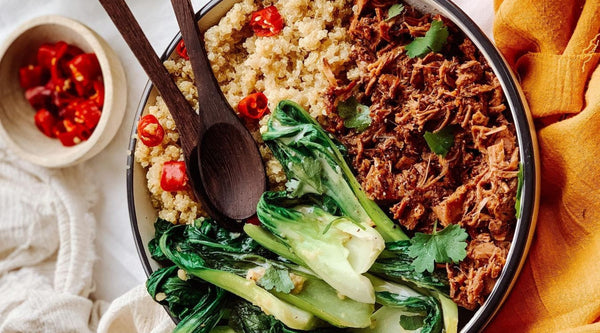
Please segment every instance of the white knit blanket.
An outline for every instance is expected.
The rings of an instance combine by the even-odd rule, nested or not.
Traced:
[[[119,332],[172,332],[173,324],[162,307],[153,301],[141,285],[114,301],[108,309],[106,303],[89,299],[93,286],[92,268],[95,258],[94,248],[96,220],[89,210],[96,201],[96,190],[84,165],[65,169],[45,169],[18,160],[0,143],[0,332]]]

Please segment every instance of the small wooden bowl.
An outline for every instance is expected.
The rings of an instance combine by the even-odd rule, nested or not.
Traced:
[[[46,167],[65,167],[85,161],[98,153],[110,142],[118,130],[126,109],[127,85],[123,68],[117,56],[107,43],[96,33],[81,23],[65,17],[52,15],[35,18],[25,23],[12,33],[0,48],[0,129],[0,136],[10,150],[27,161]],[[101,117],[97,126],[88,140],[71,147],[64,147],[59,140],[47,137],[37,128],[34,122],[35,111],[24,97],[24,92],[19,83],[18,69],[35,62],[37,49],[44,43],[54,43],[62,41],[77,46],[87,53],[92,52],[96,54],[101,67],[105,90],[105,98]]]

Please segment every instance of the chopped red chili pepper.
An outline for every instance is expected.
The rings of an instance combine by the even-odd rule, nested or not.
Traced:
[[[37,64],[32,64],[19,69],[19,75],[20,84],[25,90],[25,97],[37,111],[34,119],[37,127],[46,135],[50,137],[57,137],[64,146],[71,146],[88,139],[100,120],[102,107],[104,102],[104,88],[101,69],[97,57],[92,53],[85,53],[78,47],[60,41],[53,44],[44,44],[39,47],[36,54]]]
[[[88,100],[80,100],[80,101],[70,104],[69,107],[74,109],[73,117],[73,121],[84,126],[91,131],[96,127],[100,119],[101,115],[101,111],[94,101]]]
[[[77,82],[91,81],[96,78],[101,74],[101,70],[100,65],[95,54],[91,53],[85,53],[76,56],[67,63],[69,69],[71,73],[71,77]]]
[[[157,119],[154,115],[149,114],[142,117],[139,122],[137,128],[138,137],[146,146],[151,147],[156,146],[162,142],[164,135],[164,130]]]
[[[255,35],[261,37],[266,37],[273,36],[277,34],[282,30],[284,25],[284,21],[282,17],[275,6],[271,4],[271,6],[265,8],[257,11],[252,14],[250,21],[250,25]]]
[[[49,110],[41,108],[37,111],[34,117],[35,124],[41,132],[45,135],[49,137],[56,137],[55,130],[57,119]]]
[[[52,62],[55,61],[56,55],[56,49],[55,44],[43,44],[38,48],[37,55],[37,61],[38,65],[43,67],[44,68],[49,69],[53,66]]]
[[[89,81],[78,82],[80,81],[74,81],[74,90],[77,96],[89,96],[93,94],[94,93],[93,86],[93,82],[88,80]]]
[[[19,73],[20,84],[23,89],[28,89],[37,86],[43,86],[47,80],[48,76],[48,71],[38,65],[30,65],[20,68]]]
[[[84,126],[80,124],[76,124],[72,123],[68,120],[63,120],[63,123],[70,123],[67,125],[65,124],[65,130],[58,133],[57,136],[61,143],[65,146],[73,146],[79,143],[88,139],[91,134],[89,130]]]
[[[185,162],[181,161],[168,161],[163,164],[161,176],[160,186],[164,191],[171,192],[185,190],[187,185],[188,180],[186,170]]]
[[[93,89],[94,93],[90,95],[89,100],[94,101],[101,109],[103,105],[105,93],[104,86],[103,82],[99,80],[95,80],[92,84]]]
[[[81,100],[81,98],[66,91],[59,91],[55,90],[52,94],[52,102],[59,110],[59,112],[65,108],[72,103],[74,103],[80,100]]]
[[[184,43],[184,42],[183,38],[177,45],[176,47],[176,51],[179,56],[184,59],[189,60],[189,56],[187,52],[187,49]]]
[[[261,223],[257,216],[258,215],[253,215],[244,222],[246,223],[259,226],[261,225]]]
[[[63,41],[60,41],[54,44],[49,44],[47,43],[42,45],[38,48],[37,57],[38,64],[44,68],[49,69],[55,66],[59,65],[59,60],[63,59],[67,61],[78,55],[84,53],[81,49],[73,45],[69,45]],[[61,68],[61,70],[68,70],[68,67],[65,68]],[[60,65],[64,67],[63,64]]]
[[[46,109],[50,108],[52,95],[52,91],[44,86],[35,86],[37,87],[30,88],[25,91],[25,97],[33,108],[37,110],[42,108],[46,108]]]
[[[266,96],[261,92],[257,92],[250,95],[246,97],[240,101],[237,108],[239,113],[248,118],[253,119],[258,119],[262,118],[265,113],[269,112],[268,105],[268,100]]]

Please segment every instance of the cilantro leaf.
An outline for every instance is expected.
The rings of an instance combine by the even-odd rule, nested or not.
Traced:
[[[275,267],[272,265],[267,267],[265,271],[263,276],[257,281],[260,286],[267,290],[275,289],[276,291],[286,293],[290,293],[294,288],[294,284],[290,277],[289,272],[286,268],[279,267]]]
[[[447,27],[444,26],[442,21],[434,20],[431,24],[430,28],[427,32],[424,37],[418,37],[412,42],[405,47],[409,58],[422,57],[431,52],[439,52],[446,41],[449,34]]]
[[[523,184],[523,165],[521,162],[519,165],[519,170],[517,175],[518,179],[517,191],[516,196],[515,206],[516,216],[517,220],[521,215],[521,195]]]
[[[454,138],[455,126],[447,126],[439,131],[434,133],[427,131],[425,132],[424,137],[430,149],[436,154],[445,157],[454,143]]]
[[[337,108],[338,113],[343,120],[344,118],[344,126],[347,128],[351,128],[355,129],[359,132],[364,131],[367,127],[371,125],[372,120],[370,116],[370,111],[368,105],[360,104],[355,97],[352,97],[347,100],[339,103]]]
[[[408,255],[414,259],[412,263],[416,272],[421,273],[425,271],[433,272],[435,262],[442,263],[458,262],[466,257],[466,240],[468,236],[467,232],[458,225],[452,224],[437,233],[434,226],[434,231],[431,235],[417,232],[411,240],[411,245],[408,250]]]
[[[389,20],[399,15],[403,12],[405,8],[403,4],[393,4],[388,10],[387,20]]]

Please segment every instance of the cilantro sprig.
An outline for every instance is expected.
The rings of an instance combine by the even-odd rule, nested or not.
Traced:
[[[287,269],[283,268],[275,267],[272,265],[266,268],[263,276],[257,281],[259,285],[268,290],[274,289],[279,292],[286,293],[290,293],[294,288],[294,284],[291,278]]]
[[[418,37],[412,42],[405,46],[408,55],[410,58],[423,57],[431,52],[440,52],[449,35],[447,27],[445,27],[442,21],[434,20],[431,24],[430,29],[426,33],[424,37]]]
[[[455,126],[447,126],[435,133],[427,131],[425,132],[424,137],[428,146],[436,154],[445,157],[454,143],[454,134],[456,130]]]
[[[368,105],[360,104],[355,97],[352,97],[347,100],[340,102],[337,107],[338,114],[344,121],[344,126],[347,128],[351,128],[355,129],[359,132],[361,132],[371,125],[372,120],[370,115],[370,111]]]
[[[388,10],[387,20],[389,20],[399,15],[403,12],[405,8],[403,4],[393,4]]]
[[[434,263],[445,263],[458,262],[462,260],[466,257],[466,240],[468,236],[467,232],[458,225],[454,224],[449,225],[441,231],[436,231],[437,224],[436,222],[432,234],[418,233],[410,240],[411,244],[408,250],[408,255],[415,259],[412,263],[416,272],[421,273],[425,271],[434,272]]]

